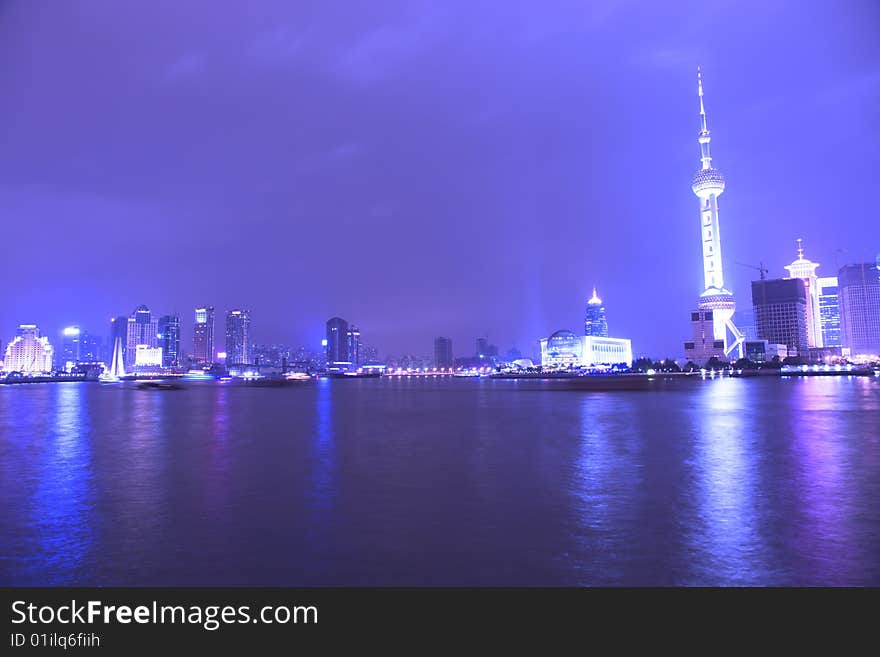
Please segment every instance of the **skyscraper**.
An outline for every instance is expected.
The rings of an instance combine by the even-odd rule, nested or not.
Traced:
[[[701,72],[698,67],[698,94],[700,101],[700,113],[701,127],[698,137],[701,153],[701,167],[693,178],[692,190],[700,200],[701,235],[704,276],[704,290],[698,300],[698,313],[692,313],[692,318],[697,317],[699,322],[711,322],[713,325],[694,329],[694,333],[703,335],[704,339],[685,343],[686,356],[695,362],[704,361],[713,356],[731,356],[735,351],[738,358],[743,354],[743,336],[731,319],[736,307],[733,294],[724,287],[718,206],[718,198],[725,189],[725,181],[722,173],[713,167],[710,152],[711,138],[704,106]]]
[[[795,352],[800,356],[808,355],[806,288],[798,278],[788,279],[761,280],[752,282],[752,300],[755,310],[756,330],[759,338],[773,344],[783,344],[787,346],[790,354]]]
[[[336,363],[349,363],[348,340],[349,325],[347,321],[338,317],[333,317],[326,322],[326,363],[328,366]]]
[[[852,355],[867,354],[880,354],[880,271],[875,263],[863,263],[843,266],[838,273],[838,295],[842,346],[850,348]]]
[[[59,361],[57,365],[58,368],[68,372],[80,361],[81,347],[81,329],[77,326],[71,326],[63,329],[62,334],[62,341]]]
[[[609,336],[605,309],[601,299],[597,295],[596,289],[594,286],[591,298],[587,302],[585,318],[585,336],[605,337]]]
[[[215,358],[215,343],[214,339],[215,327],[215,312],[214,307],[210,306],[195,309],[195,319],[193,343],[193,359],[196,363],[204,365],[209,365],[213,363]]]
[[[232,310],[227,313],[226,322],[226,350],[227,356],[226,361],[227,365],[246,365],[251,364],[251,357],[250,348],[251,344],[249,324],[250,324],[249,311],[245,310]]]
[[[162,349],[162,367],[178,367],[180,363],[180,320],[178,315],[167,315],[161,317],[158,322],[158,337],[159,345]]]
[[[148,347],[153,349],[158,347],[158,331],[157,320],[152,318],[150,310],[144,305],[140,305],[127,320],[125,363],[126,369],[130,370],[135,364],[136,352],[139,345]]]
[[[33,375],[51,372],[54,351],[47,337],[41,337],[38,327],[32,324],[21,324],[18,329],[16,337],[7,344],[3,366],[4,371],[11,372],[20,372],[27,375]]]
[[[798,258],[784,268],[789,271],[789,278],[802,280],[806,291],[807,339],[808,347],[820,347],[824,345],[822,335],[818,280],[815,271],[819,264],[804,258],[803,241],[799,237],[798,242]]]
[[[817,279],[819,305],[820,319],[823,343],[824,347],[842,347],[841,337],[839,303],[838,298],[838,277],[834,277],[821,277]]]
[[[445,337],[436,337],[434,341],[434,366],[441,369],[451,369],[454,365],[454,361],[452,347],[452,339]]]
[[[356,368],[360,365],[360,331],[353,325],[351,325],[347,332],[348,361]]]

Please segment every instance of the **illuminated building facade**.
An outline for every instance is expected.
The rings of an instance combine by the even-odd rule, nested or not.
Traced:
[[[772,344],[785,344],[790,355],[806,356],[808,352],[807,329],[807,291],[800,279],[790,278],[788,279],[760,280],[752,282],[752,301],[755,309],[756,327],[759,340],[766,340]]]
[[[591,298],[587,302],[584,327],[585,327],[584,335],[588,336],[608,337],[608,327],[605,309],[601,299],[597,295],[597,291],[594,286]]]
[[[632,355],[631,340],[598,336],[578,336],[567,330],[558,330],[549,337],[540,341],[542,367],[550,369],[559,369],[589,367],[604,365],[610,366],[625,364],[628,368],[632,363]]]
[[[801,280],[805,288],[806,296],[806,307],[807,343],[810,348],[819,348],[824,345],[822,331],[818,280],[815,271],[819,264],[804,258],[802,240],[798,238],[798,258],[789,265],[785,266],[789,273],[789,278]]]
[[[193,343],[193,360],[198,364],[205,365],[209,365],[213,363],[215,359],[215,307],[208,306],[195,309],[195,319]]]
[[[126,347],[124,358],[126,368],[130,370],[135,364],[136,350],[139,344],[152,348],[158,347],[158,331],[157,320],[152,318],[150,310],[144,305],[140,305],[127,320]]]
[[[226,322],[226,366],[252,365],[251,356],[250,319],[248,310],[232,310],[227,313]]]
[[[842,346],[841,336],[838,291],[838,277],[821,277],[817,278],[820,322],[823,346],[828,347],[838,347]]]
[[[880,354],[880,270],[875,263],[863,263],[843,266],[838,273],[838,292],[842,346],[848,348],[853,356],[859,355]]]
[[[18,329],[16,337],[7,344],[3,366],[5,372],[18,372],[28,375],[36,375],[52,372],[53,356],[54,350],[47,337],[41,337],[38,327],[32,324],[21,324]]]
[[[160,347],[153,347],[143,344],[138,344],[135,349],[135,354],[134,365],[135,369],[157,369],[163,367],[163,349]]]
[[[125,363],[126,349],[127,342],[128,318],[125,316],[119,316],[111,319],[110,342],[111,347],[109,356],[112,363],[117,358],[121,358],[123,364]],[[117,348],[117,342],[120,346]]]
[[[452,339],[445,337],[436,337],[434,340],[434,366],[440,369],[444,369],[453,368],[454,364],[454,360],[452,348]]]
[[[162,366],[171,368],[180,366],[180,318],[176,315],[167,315],[161,317],[158,321],[158,345],[162,350]]]
[[[81,345],[82,332],[78,326],[71,326],[63,329],[62,334],[62,340],[58,368],[69,373],[80,360],[81,356]]]
[[[707,325],[694,329],[694,339],[685,343],[686,358],[695,362],[703,362],[718,354],[717,344],[722,343],[722,357],[742,357],[744,337],[732,320],[736,306],[733,294],[724,287],[724,282],[718,209],[718,198],[725,190],[725,181],[722,173],[713,167],[710,152],[711,138],[704,106],[701,73],[698,68],[698,94],[700,101],[700,113],[701,127],[698,137],[701,153],[701,167],[693,178],[692,189],[700,201],[700,213],[702,252],[704,276],[704,290],[698,299],[698,313],[692,313],[692,324],[695,316]]]

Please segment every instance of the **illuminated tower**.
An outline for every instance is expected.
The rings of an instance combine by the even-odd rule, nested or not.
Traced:
[[[608,329],[605,309],[600,298],[597,295],[596,289],[594,286],[592,296],[588,301],[585,316],[585,336],[608,337]]]
[[[744,337],[731,320],[736,307],[733,293],[724,287],[723,267],[718,210],[718,198],[725,189],[725,181],[722,173],[713,167],[710,152],[711,139],[704,106],[701,72],[698,66],[698,93],[700,101],[700,113],[701,127],[698,137],[701,153],[701,167],[693,178],[692,189],[700,201],[701,238],[704,275],[704,290],[698,299],[698,311],[692,314],[695,338],[694,342],[688,342],[685,346],[688,357],[698,360],[714,356],[723,357],[742,357]]]
[[[824,347],[821,318],[818,280],[815,269],[820,265],[804,258],[802,239],[797,239],[798,247],[798,258],[789,265],[785,266],[789,273],[789,278],[802,280],[806,291],[806,311],[807,343],[809,347]]]

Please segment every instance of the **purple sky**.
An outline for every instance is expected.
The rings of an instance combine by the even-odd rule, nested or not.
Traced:
[[[689,331],[688,316],[702,283],[697,202],[689,185],[698,164],[696,66],[702,63],[714,161],[728,180],[720,211],[727,284],[746,306],[753,272],[734,263],[763,261],[777,277],[794,257],[797,236],[825,276],[846,261],[872,260],[880,249],[880,220],[874,206],[880,160],[880,3],[873,1],[658,2],[615,0],[584,2],[346,2],[86,1],[47,3],[0,0],[0,215],[2,219],[0,338],[8,340],[20,322],[36,322],[51,336],[70,323],[106,335],[108,319],[146,303],[155,313],[180,312],[188,351],[194,306],[250,307],[256,341],[319,344],[325,319],[336,314],[356,323],[382,354],[431,353],[434,335],[452,336],[456,355],[471,355],[476,335],[528,352],[536,339],[562,327],[581,332],[584,301],[595,283],[606,303],[611,334],[632,339],[636,353],[678,356]]]

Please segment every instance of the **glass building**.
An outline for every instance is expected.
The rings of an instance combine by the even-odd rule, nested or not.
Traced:
[[[838,294],[838,277],[818,277],[817,282],[819,293],[819,307],[822,337],[824,346],[829,347],[842,347],[840,325],[840,316]]]
[[[875,263],[863,263],[844,266],[838,272],[838,297],[842,347],[848,347],[853,355],[880,354],[880,271]]]
[[[338,317],[333,317],[326,322],[325,353],[327,366],[337,363],[350,364],[349,353],[349,344],[348,340],[349,326],[347,321]]]
[[[178,315],[167,315],[161,317],[158,321],[158,343],[162,350],[162,367],[178,367],[180,364],[180,320]]]
[[[252,364],[251,357],[250,319],[248,310],[232,310],[227,313],[226,322],[226,360],[227,366],[248,365]]]

